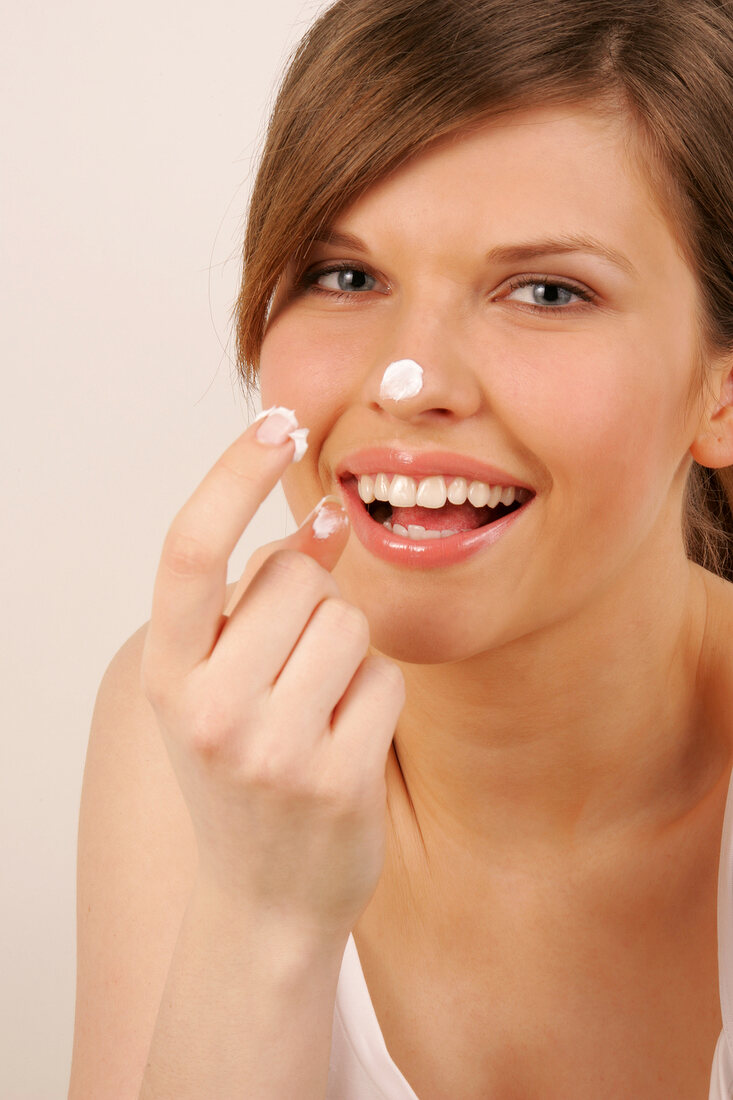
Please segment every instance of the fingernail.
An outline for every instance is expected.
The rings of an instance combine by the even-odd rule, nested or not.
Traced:
[[[299,462],[307,450],[307,441],[308,429],[298,427],[298,423],[293,410],[282,407],[273,407],[259,414],[252,423],[263,420],[256,433],[256,437],[259,441],[268,445],[282,445],[289,437],[296,443],[292,461]]]
[[[267,444],[276,445],[284,443],[289,436],[290,432],[298,427],[293,411],[280,407],[273,407],[262,412],[255,420],[263,420],[255,435],[259,441]]]
[[[312,528],[314,539],[325,540],[340,529],[348,526],[349,520],[340,498],[334,495],[325,495],[300,526],[305,529],[309,524]]]

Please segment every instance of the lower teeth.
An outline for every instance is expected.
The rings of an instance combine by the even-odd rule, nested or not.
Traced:
[[[406,528],[402,525],[397,523],[393,524],[388,520],[383,523],[383,526],[390,531],[404,537],[416,540],[426,540],[444,538],[458,534],[460,532],[453,530],[429,530],[417,525],[411,525]]]
[[[392,519],[393,509],[388,503],[376,501],[367,506],[367,511],[373,520],[383,526],[391,532],[406,538],[420,541],[445,538],[460,534],[461,530],[444,530],[426,529],[419,525],[410,525],[406,527],[398,523],[394,523]],[[522,506],[517,500],[511,507],[500,504],[495,508],[490,510],[489,517],[482,527],[502,518]]]

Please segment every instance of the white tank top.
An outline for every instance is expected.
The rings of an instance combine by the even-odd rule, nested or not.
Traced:
[[[389,1055],[369,994],[353,936],[350,935],[343,957],[334,1012],[327,1100],[420,1100]],[[708,1100],[733,1100],[733,772],[729,785],[722,833],[719,865],[717,919],[719,988],[723,1028],[714,1052]]]
[[[417,1096],[389,1055],[372,1003],[359,958],[354,938],[350,934],[344,954],[338,984],[334,1015],[327,1095],[326,1100],[418,1100]]]
[[[729,785],[721,842],[718,882],[717,926],[719,991],[723,1028],[715,1050],[710,1085],[709,1100],[731,1100],[733,1096],[733,773]]]

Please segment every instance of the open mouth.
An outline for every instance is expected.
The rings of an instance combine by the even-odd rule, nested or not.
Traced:
[[[465,535],[490,526],[518,510],[536,494],[525,488],[498,487],[491,489],[474,484],[471,488],[471,501],[464,487],[462,492],[454,487],[451,493],[455,501],[448,500],[445,490],[440,491],[440,480],[437,481],[437,496],[431,493],[436,490],[435,479],[430,492],[416,498],[414,492],[404,495],[377,488],[379,496],[397,496],[398,500],[375,499],[373,478],[366,484],[355,477],[346,475],[344,488],[348,481],[353,496],[372,521],[391,533],[406,539],[418,541],[450,538],[457,535]]]
[[[500,503],[494,508],[486,506],[478,508],[466,502],[461,508],[471,507],[476,514],[476,522],[471,524],[468,529],[474,529],[478,527],[487,525],[519,509],[523,502],[516,500],[508,506]],[[403,513],[412,509],[394,509],[390,503],[376,500],[368,505],[364,505],[370,516],[376,521],[382,524],[391,522],[395,511]],[[458,506],[447,503],[438,511],[450,520],[452,509],[457,510]]]

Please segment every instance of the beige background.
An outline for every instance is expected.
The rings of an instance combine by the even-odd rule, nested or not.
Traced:
[[[148,618],[159,549],[171,519],[217,457],[245,426],[250,414],[233,379],[230,313],[237,286],[242,225],[253,165],[276,81],[290,50],[324,3],[317,0],[213,0],[183,4],[171,0],[71,0],[47,5],[31,1],[5,6],[0,51],[0,266],[3,356],[0,434],[2,494],[2,696],[4,724],[0,765],[0,825],[3,841],[0,923],[0,1090],[1,1100],[55,1100],[66,1096],[72,1039],[75,978],[75,875],[77,815],[89,725],[98,683],[115,650]],[[237,575],[253,548],[295,529],[279,488],[261,508],[230,563],[230,580]]]

